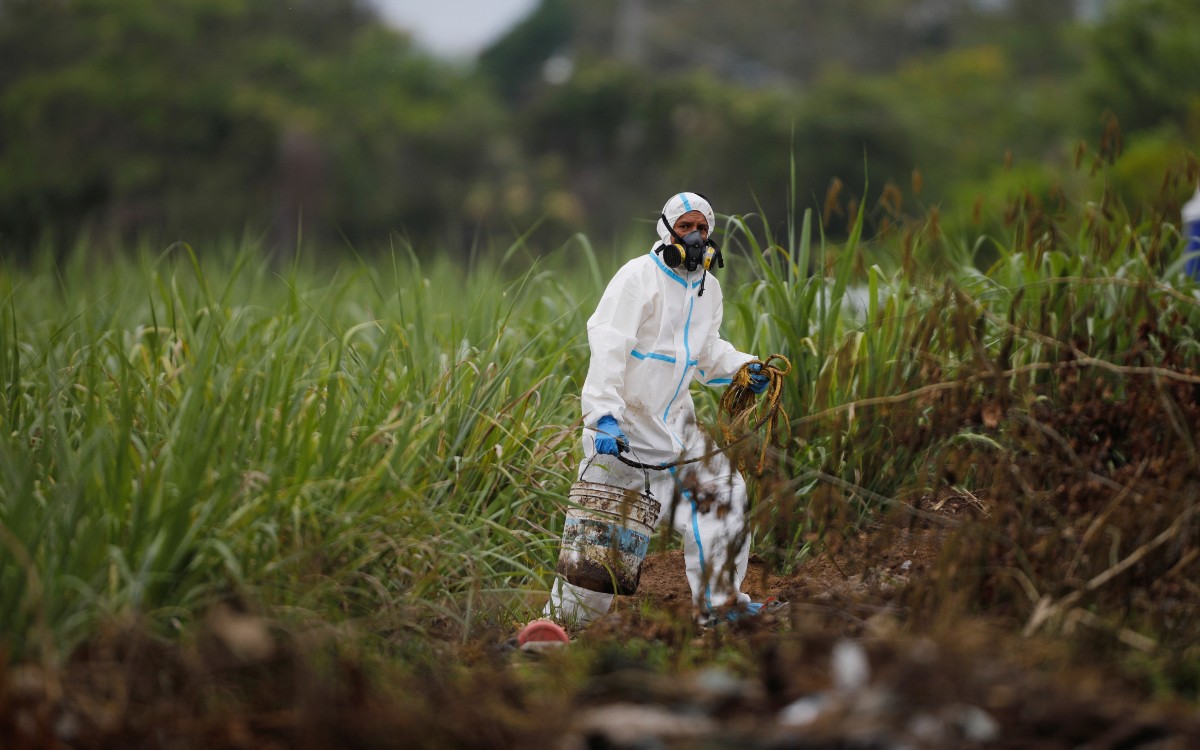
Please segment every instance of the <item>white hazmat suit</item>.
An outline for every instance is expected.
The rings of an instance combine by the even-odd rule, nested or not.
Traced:
[[[613,276],[587,325],[591,357],[582,393],[584,459],[578,476],[583,480],[641,490],[646,485],[643,471],[623,464],[615,457],[594,452],[595,425],[605,414],[616,418],[632,449],[624,455],[641,464],[660,465],[702,456],[716,447],[698,423],[689,388],[694,379],[707,386],[725,386],[742,366],[756,357],[739,351],[720,336],[723,297],[719,282],[710,272],[702,284],[703,267],[689,273],[683,265],[671,269],[654,250],[628,262]],[[745,527],[746,483],[722,453],[670,470],[650,471],[651,493],[663,506],[656,527],[667,521],[682,535],[686,573],[697,614],[702,618],[717,607],[750,601],[739,589],[747,568],[750,541]],[[576,587],[559,577],[555,580],[545,614],[581,626],[609,611],[614,595]],[[694,193],[680,193],[669,200],[662,213],[671,226],[686,212],[699,210],[713,228],[716,220],[708,201]],[[659,233],[666,244],[673,242],[668,227],[659,221]]]

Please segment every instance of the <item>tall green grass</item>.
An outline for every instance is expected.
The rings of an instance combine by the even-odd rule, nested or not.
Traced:
[[[8,268],[0,279],[0,367],[4,373],[0,459],[0,627],[18,652],[75,642],[102,616],[139,611],[158,622],[185,621],[215,598],[234,595],[301,616],[361,618],[380,633],[440,618],[466,631],[480,618],[497,617],[496,597],[543,584],[557,536],[551,530],[575,450],[579,374],[587,365],[580,294],[535,264],[516,274],[501,269],[499,261],[468,274],[446,262],[425,266],[400,252],[381,262],[275,268],[248,248],[176,248],[102,263],[82,255],[27,271]]]
[[[579,390],[588,364],[585,322],[619,257],[600,258],[583,238],[572,238],[560,252],[533,259],[519,241],[505,254],[476,258],[468,269],[444,260],[424,263],[409,251],[333,263],[304,260],[280,268],[248,246],[146,250],[103,260],[80,249],[58,264],[47,254],[34,269],[0,268],[0,631],[16,653],[52,657],[87,635],[99,618],[135,613],[164,628],[185,623],[215,600],[234,596],[297,620],[344,621],[399,644],[416,631],[466,636],[539,609],[554,564],[565,494],[578,460]],[[725,219],[725,337],[761,357],[782,352],[794,363],[783,400],[791,418],[789,438],[766,473],[752,481],[757,548],[785,566],[883,511],[907,505],[943,486],[955,442],[1003,445],[962,408],[977,398],[1017,397],[1058,376],[1065,360],[1091,357],[1095,367],[1122,362],[1147,322],[1193,334],[1200,319],[1191,281],[1179,277],[1178,237],[1169,226],[1115,211],[1102,219],[1085,204],[1055,226],[1015,210],[1008,236],[952,240],[922,226],[913,235],[864,239],[862,215],[845,241],[823,239],[810,212],[798,212],[786,237],[773,238],[760,217],[734,216]],[[921,272],[923,254],[961,259],[952,275]],[[996,263],[980,270],[968,264],[980,243],[990,243]],[[703,417],[713,419],[713,397],[697,393]],[[952,480],[968,490],[974,478],[966,471]]]
[[[978,413],[978,405],[992,398],[999,406],[1025,408],[1021,401],[1080,363],[1117,374],[1141,344],[1145,328],[1167,332],[1193,354],[1200,313],[1194,280],[1182,277],[1182,239],[1167,216],[1127,210],[1105,194],[1078,197],[1073,211],[1051,216],[1028,196],[1018,195],[1006,209],[1005,236],[945,237],[933,219],[918,217],[906,231],[864,240],[862,210],[846,240],[832,244],[814,230],[811,210],[786,237],[772,237],[762,217],[730,217],[727,236],[734,256],[747,260],[726,290],[730,336],[763,356],[780,351],[795,365],[785,403],[792,418],[793,442],[779,454],[776,468],[756,484],[760,497],[756,518],[764,553],[785,566],[802,558],[810,542],[826,543],[884,511],[907,508],[951,485],[973,489],[971,470],[947,471],[947,452],[956,442],[1001,447]],[[973,258],[995,258],[989,267],[975,267]],[[948,257],[957,263],[948,273],[937,266]]]

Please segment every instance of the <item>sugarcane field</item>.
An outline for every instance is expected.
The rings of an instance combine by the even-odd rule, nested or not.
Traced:
[[[1200,9],[1185,0],[748,2],[330,0],[324,3],[0,1],[0,748],[19,750],[749,749],[1186,749],[1200,746],[1200,41]]]

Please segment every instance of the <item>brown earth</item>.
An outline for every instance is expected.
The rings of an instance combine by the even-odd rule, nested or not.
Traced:
[[[897,531],[887,550],[870,550],[868,534],[860,534],[856,544],[870,553],[870,559],[846,554],[818,556],[803,563],[796,573],[787,575],[774,571],[761,556],[751,553],[746,577],[740,588],[756,602],[762,602],[770,598],[799,605],[850,602],[870,592],[866,581],[878,580],[883,593],[906,585],[911,576],[929,570],[936,563],[939,546],[940,531],[935,529],[917,530],[903,529]],[[638,592],[630,597],[618,597],[613,609],[634,608],[643,604],[676,606],[690,601],[690,593],[684,573],[683,552],[677,549],[649,554],[642,568]]]

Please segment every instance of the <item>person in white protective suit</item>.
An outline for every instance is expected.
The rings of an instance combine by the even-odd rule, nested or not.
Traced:
[[[709,387],[723,387],[742,366],[758,359],[721,338],[722,289],[705,262],[721,261],[718,249],[709,239],[716,218],[707,198],[686,191],[669,198],[657,223],[661,243],[625,264],[612,278],[587,325],[591,358],[582,393],[584,459],[578,472],[581,480],[642,490],[647,480],[643,471],[620,462],[620,453],[639,463],[658,466],[709,454],[716,448],[698,424],[689,388],[694,379]],[[656,526],[668,522],[683,538],[686,574],[698,620],[706,623],[717,613],[758,612],[759,606],[739,590],[749,562],[749,534],[745,524],[746,485],[722,452],[705,459],[668,470],[650,471],[650,493],[663,504]],[[556,578],[544,614],[565,623],[583,626],[608,611],[615,595],[582,588]],[[753,391],[762,393],[769,381],[757,372],[751,376]]]

